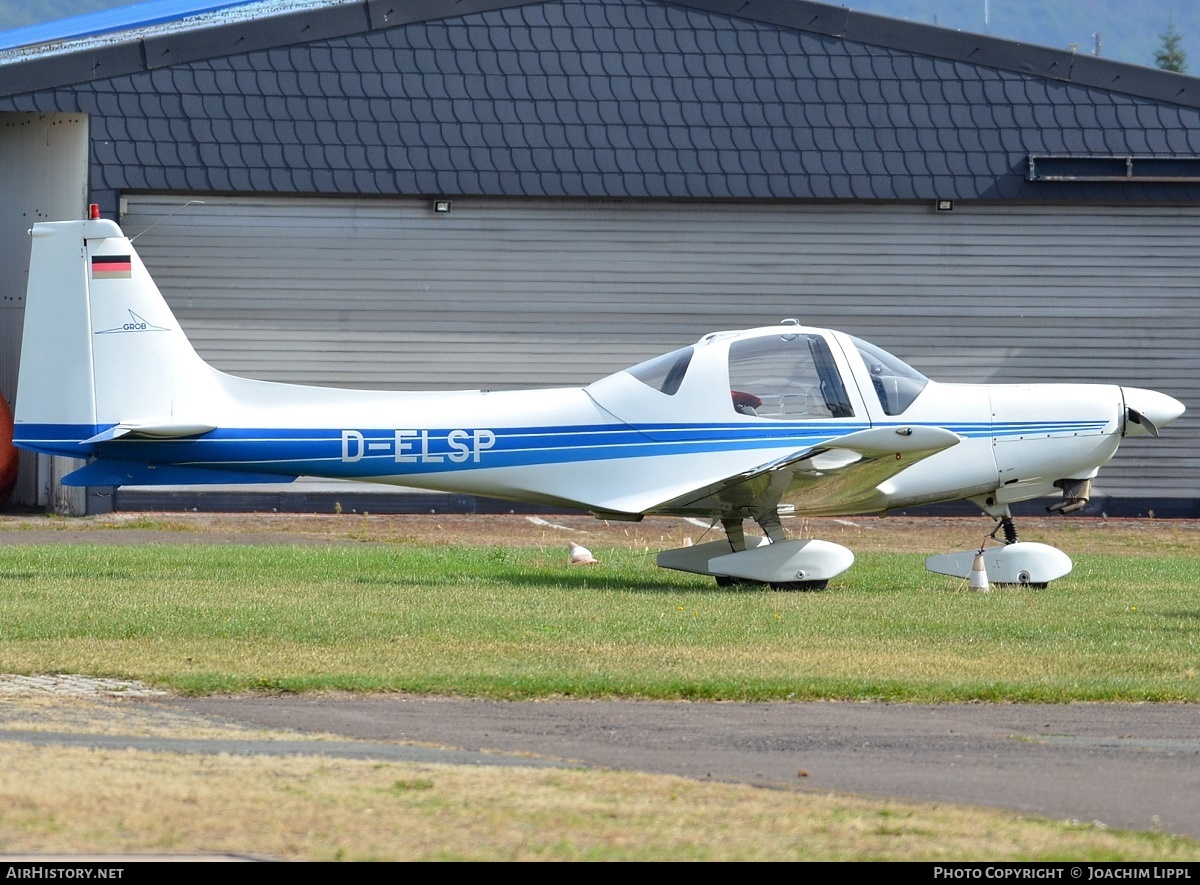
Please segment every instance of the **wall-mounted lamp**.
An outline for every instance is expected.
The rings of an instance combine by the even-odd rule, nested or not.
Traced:
[[[452,204],[450,200],[446,199],[434,200],[432,208],[435,214],[446,214],[450,213]]]
[[[939,199],[935,201],[935,211],[940,212],[951,212],[954,208],[954,204],[953,200],[943,199]]]

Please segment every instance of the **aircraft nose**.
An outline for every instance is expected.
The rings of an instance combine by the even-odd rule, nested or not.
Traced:
[[[1123,387],[1122,391],[1126,409],[1126,417],[1125,436],[1151,435],[1157,437],[1161,428],[1179,418],[1185,412],[1185,406],[1173,397],[1153,390],[1137,388]]]

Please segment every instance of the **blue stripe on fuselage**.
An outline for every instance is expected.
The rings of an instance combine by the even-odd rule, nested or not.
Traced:
[[[95,446],[82,446],[82,441],[88,439],[106,429],[116,425],[64,424],[15,424],[13,431],[13,443],[16,447],[50,455],[62,455],[70,457],[85,458],[95,453]]]
[[[228,469],[238,464],[275,472],[355,478],[439,473],[482,468],[512,467],[762,448],[806,448],[867,425],[849,427],[826,423],[784,427],[748,425],[663,425],[663,438],[654,440],[637,429],[618,425],[558,427],[414,430],[217,430],[198,438],[173,440],[117,440],[99,444],[98,455],[126,460],[213,466]]]
[[[871,426],[865,421],[771,422],[657,423],[632,426],[614,424],[512,428],[411,429],[293,429],[221,428],[196,437],[177,439],[121,438],[87,446],[79,444],[108,428],[102,425],[17,425],[14,429],[14,444],[37,451],[79,457],[95,456],[130,461],[271,472],[280,474],[355,477],[400,476],[477,469],[770,448],[804,449]],[[967,438],[1016,438],[1033,435],[1100,433],[1108,420],[1080,421],[1007,422],[994,426],[989,422],[934,423]],[[884,426],[912,426],[913,422],[896,422]]]

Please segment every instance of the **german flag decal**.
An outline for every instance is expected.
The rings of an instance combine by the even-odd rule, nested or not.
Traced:
[[[131,255],[94,255],[92,259],[92,276],[93,280],[110,279],[126,279],[131,277]]]

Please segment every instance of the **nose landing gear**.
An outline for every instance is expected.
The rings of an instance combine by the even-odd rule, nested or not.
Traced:
[[[1070,573],[1073,565],[1069,557],[1059,549],[1042,543],[1019,541],[1017,529],[1009,511],[1006,507],[1002,514],[995,516],[998,524],[986,538],[982,549],[931,556],[926,559],[926,570],[954,577],[969,579],[977,555],[981,554],[989,583],[997,585],[1017,585],[1043,589],[1049,582]],[[1000,546],[987,546],[988,539],[999,542]],[[1003,540],[996,537],[1002,533]]]

